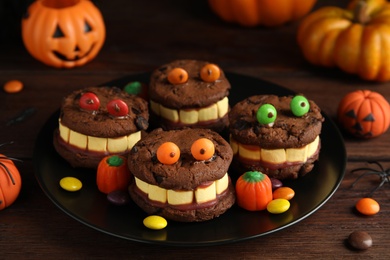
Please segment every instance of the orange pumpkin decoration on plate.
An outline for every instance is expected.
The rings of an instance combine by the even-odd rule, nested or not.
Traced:
[[[303,19],[298,29],[297,40],[305,58],[312,64],[327,67],[337,67],[346,72],[357,75],[362,79],[376,81],[390,81],[390,3],[385,0],[352,0],[348,7],[344,9],[336,6],[329,6],[318,9],[307,16]]]
[[[105,40],[105,26],[102,16],[100,12],[90,0],[37,0],[30,5],[26,15],[22,20],[22,36],[25,47],[33,57],[48,65],[60,68],[70,68],[83,65],[93,59],[99,52]]]
[[[97,170],[97,175],[96,179],[98,188],[102,193],[108,194],[114,191],[123,190],[127,190],[129,184],[131,180],[131,174],[127,166],[127,161],[125,157],[117,155],[109,155],[102,159],[99,164]]]
[[[21,188],[21,177],[19,172],[12,160],[4,155],[0,153],[0,210],[4,209],[14,203],[18,196],[20,192]]]
[[[305,15],[310,12],[317,0],[248,0],[244,1],[240,0],[209,0],[208,3],[212,10],[223,20],[227,22],[240,24],[240,25],[249,27],[261,25],[269,27],[279,26],[288,22],[300,19]]]
[[[272,190],[272,184],[270,178],[266,175],[260,172],[256,171],[248,171],[241,175],[238,179],[236,183],[236,200],[238,205],[243,208],[250,211],[258,211],[267,209],[267,204],[273,199]]]
[[[376,92],[365,90],[359,90],[349,93],[343,97],[339,104],[338,111],[338,121],[346,131],[357,137],[364,138],[370,138],[378,136],[386,132],[390,124],[390,105],[382,95]]]

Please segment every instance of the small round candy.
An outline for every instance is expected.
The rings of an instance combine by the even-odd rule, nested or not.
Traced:
[[[201,79],[206,82],[214,82],[218,79],[219,79],[221,72],[220,74],[220,70],[218,66],[214,64],[207,64],[201,68],[200,75]]]
[[[132,94],[136,95],[140,93],[142,89],[142,84],[138,81],[133,81],[135,82],[131,82],[126,85],[123,90],[128,93],[131,94]]]
[[[166,219],[160,216],[154,215],[153,215],[146,217],[143,221],[143,223],[147,228],[155,230],[159,230],[165,228],[167,225],[168,224]]]
[[[298,95],[292,99],[290,104],[290,108],[294,115],[300,117],[304,115],[309,111],[310,107],[310,105],[308,101],[304,96]]]
[[[15,93],[20,92],[23,88],[23,83],[21,81],[17,80],[9,80],[11,81],[6,82],[3,87],[4,91],[8,93]]]
[[[272,186],[272,190],[277,190],[275,189],[279,188],[283,186],[282,180],[281,182],[279,179],[274,178],[270,178]]]
[[[200,138],[193,143],[191,147],[191,152],[193,156],[196,160],[207,160],[211,158],[214,155],[215,149],[214,143],[209,139],[205,138]]]
[[[109,202],[115,205],[117,205],[119,206],[127,204],[130,200],[130,198],[128,192],[121,190],[115,190],[117,191],[113,191],[107,194],[107,198]]]
[[[256,117],[259,123],[262,124],[270,124],[275,122],[277,116],[277,112],[274,106],[270,104],[264,104],[260,106],[257,112]]]
[[[164,164],[171,165],[169,164],[173,164],[177,162],[180,156],[180,150],[178,146],[175,143],[171,142],[166,142],[162,144],[161,144],[157,150],[156,154],[157,156],[158,161]]]
[[[113,116],[118,117],[125,116],[127,115],[129,110],[128,106],[123,100],[119,99],[114,99],[116,100],[111,100],[107,105],[107,111]]]
[[[72,192],[80,190],[82,187],[82,182],[78,179],[74,177],[65,177],[60,180],[60,186],[65,190]]]
[[[294,197],[295,193],[294,190],[289,187],[281,187],[273,191],[273,199],[283,199],[290,200]]]
[[[177,84],[182,84],[188,81],[188,75],[187,71],[181,68],[174,68],[169,72],[167,77],[169,82],[172,84],[176,85]]]
[[[94,93],[90,92],[85,92],[87,93],[82,94],[79,100],[79,105],[82,109],[94,111],[98,110],[100,106],[100,101],[98,97]]]
[[[290,203],[288,200],[279,198],[281,199],[275,199],[271,201],[267,204],[267,211],[273,214],[280,214],[286,212],[290,207]]]
[[[373,241],[371,237],[367,232],[361,231],[355,231],[351,233],[348,238],[348,242],[353,248],[361,250],[365,250],[371,247],[373,243]]]
[[[380,206],[378,202],[371,198],[362,198],[357,202],[355,206],[358,211],[362,214],[367,215],[372,215],[377,214],[380,210]]]

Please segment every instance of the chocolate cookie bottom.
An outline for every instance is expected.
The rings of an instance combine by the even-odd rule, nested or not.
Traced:
[[[168,219],[180,222],[199,222],[209,220],[219,216],[228,210],[235,202],[235,193],[234,186],[230,182],[227,190],[216,199],[215,203],[209,204],[212,206],[205,207],[201,207],[193,209],[186,209],[168,205],[169,204],[164,204],[160,206],[154,204],[145,197],[147,196],[142,196],[142,191],[139,191],[134,182],[129,186],[129,193],[134,202],[142,209],[149,214],[154,214],[159,215]]]

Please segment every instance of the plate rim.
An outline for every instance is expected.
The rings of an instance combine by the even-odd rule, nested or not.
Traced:
[[[299,217],[283,225],[265,232],[248,236],[229,239],[222,239],[215,241],[200,241],[196,242],[157,240],[133,237],[123,235],[111,232],[106,229],[90,223],[80,218],[74,213],[65,208],[50,192],[44,181],[40,172],[38,160],[38,147],[40,144],[40,140],[46,138],[43,136],[46,128],[50,127],[58,117],[60,109],[57,109],[43,125],[38,134],[34,147],[33,157],[35,172],[35,177],[40,187],[44,192],[47,197],[51,200],[53,204],[69,216],[79,222],[91,228],[103,233],[119,238],[142,243],[158,245],[179,246],[206,246],[226,244],[252,239],[274,233],[289,227],[305,219],[314,213],[320,208],[332,197],[339,187],[345,175],[346,164],[347,162],[346,148],[341,133],[333,120],[323,112],[321,112],[325,119],[325,123],[323,125],[332,129],[342,143],[338,142],[343,156],[342,161],[343,165],[340,165],[340,171],[338,174],[337,181],[330,191],[313,209]],[[249,80],[261,82],[270,86],[273,86],[293,94],[295,92],[284,87],[262,79],[237,73],[225,72],[227,77],[243,77]],[[128,80],[128,81],[146,77],[151,74],[149,72],[142,73],[137,73],[118,78],[100,85],[101,86],[114,86],[119,82]]]

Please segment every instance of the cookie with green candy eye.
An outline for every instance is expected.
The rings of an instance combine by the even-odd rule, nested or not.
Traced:
[[[230,128],[229,126],[230,138],[230,143],[233,149],[234,155],[234,164],[240,172],[248,170],[256,170],[265,173],[271,177],[279,179],[295,179],[306,174],[312,170],[314,163],[318,158],[320,149],[320,135],[324,119],[319,108],[314,101],[307,99],[304,95],[288,96],[281,97],[274,95],[256,95],[243,100],[235,105],[231,110],[229,114]]]

